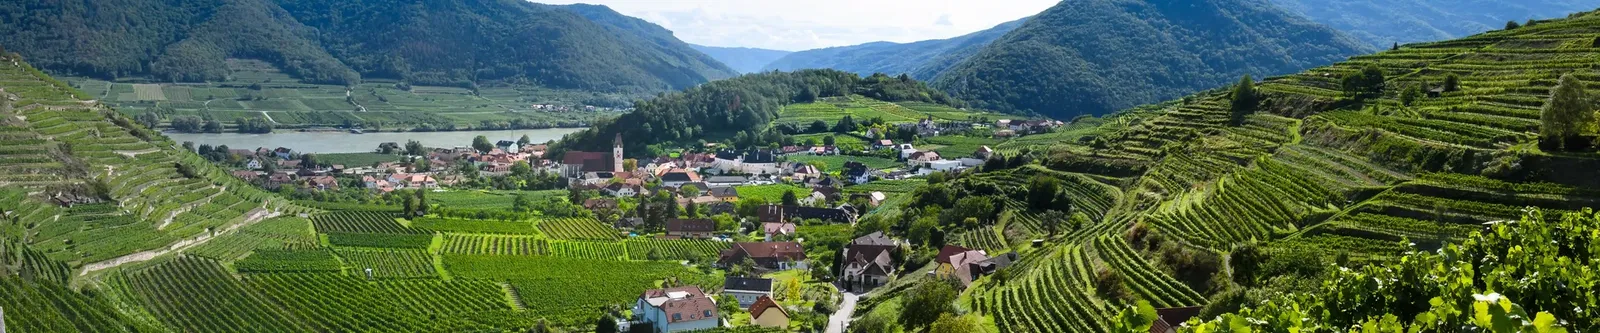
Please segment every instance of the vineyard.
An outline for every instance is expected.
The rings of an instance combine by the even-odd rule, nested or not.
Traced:
[[[601,224],[598,220],[585,218],[561,218],[541,220],[535,223],[539,230],[550,238],[561,240],[612,240],[620,238],[617,231],[608,226]]]
[[[640,262],[597,260],[557,257],[520,257],[468,255],[447,255],[444,260],[445,268],[459,278],[489,279],[509,282],[523,300],[539,300],[525,304],[530,312],[545,315],[554,322],[565,323],[587,322],[593,319],[593,309],[604,305],[625,304],[635,300],[643,290],[654,288],[658,280],[674,278],[709,289],[720,287],[722,278],[691,271],[676,263],[664,262]]]
[[[350,268],[353,275],[364,275],[367,269],[371,269],[371,276],[375,278],[426,278],[437,277],[438,273],[433,264],[433,256],[425,251],[421,250],[397,249],[372,249],[338,248],[334,251]]]
[[[688,260],[696,258],[705,259],[715,259],[720,252],[730,247],[729,243],[711,240],[680,239],[676,240],[641,238],[632,238],[623,242],[627,249],[628,258],[634,260],[647,260],[652,251],[656,252],[664,260]]]
[[[243,286],[214,261],[189,257],[184,257],[131,274],[126,279],[129,291],[140,299],[147,309],[172,327],[187,331],[230,331],[275,332],[310,331],[301,319],[272,305],[260,295]]]

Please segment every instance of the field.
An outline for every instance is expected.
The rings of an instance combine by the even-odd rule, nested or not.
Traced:
[[[534,227],[533,223],[522,221],[493,221],[430,217],[419,217],[411,219],[411,225],[416,228],[442,232],[484,233],[495,234],[521,234],[530,235],[539,233],[538,229]]]
[[[403,156],[391,154],[367,153],[329,153],[327,154],[316,154],[317,161],[337,165],[343,165],[347,167],[352,167],[369,166],[384,162],[399,162]]]
[[[810,195],[811,190],[803,187],[786,184],[775,184],[771,185],[763,185],[741,186],[734,187],[741,200],[756,199],[763,200],[770,203],[781,203],[783,195],[787,192],[793,192],[796,198],[803,198]]]
[[[618,232],[606,225],[601,224],[598,220],[578,218],[560,218],[537,221],[536,225],[540,231],[551,239],[570,240],[610,240],[619,238]]]
[[[508,209],[513,207],[513,203],[517,195],[527,195],[536,202],[549,198],[566,196],[566,192],[562,190],[530,191],[484,191],[454,190],[441,192],[430,192],[428,196],[430,201],[445,207],[465,209]]]

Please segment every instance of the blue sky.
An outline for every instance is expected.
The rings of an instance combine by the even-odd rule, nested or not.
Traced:
[[[953,37],[989,28],[1001,23],[1035,14],[1055,4],[1056,0],[995,0],[991,1],[915,0],[813,0],[807,1],[731,0],[592,0],[562,1],[537,1],[556,4],[585,3],[606,5],[623,14],[641,18],[674,31],[677,37],[687,42],[712,46],[751,47],[794,51],[879,41],[907,42]]]

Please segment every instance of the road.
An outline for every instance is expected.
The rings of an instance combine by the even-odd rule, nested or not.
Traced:
[[[858,298],[856,294],[848,292],[842,292],[843,302],[835,313],[830,316],[826,332],[829,333],[843,333],[845,328],[853,314]]]

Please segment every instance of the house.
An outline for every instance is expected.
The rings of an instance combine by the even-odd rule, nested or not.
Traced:
[[[867,167],[864,163],[853,161],[849,161],[844,164],[841,174],[846,180],[854,184],[864,184],[870,181],[870,175],[871,169]]]
[[[245,168],[251,170],[261,170],[264,166],[259,158],[252,158],[245,163]]]
[[[984,145],[979,148],[974,152],[973,157],[977,159],[983,160],[987,160],[992,156],[994,151],[990,146]]]
[[[713,215],[728,214],[736,214],[736,207],[733,203],[727,202],[718,201],[707,205],[709,214]]]
[[[643,187],[636,185],[632,185],[621,183],[613,183],[601,189],[601,191],[606,194],[615,197],[633,197],[643,192]]]
[[[666,226],[667,235],[670,237],[685,238],[709,238],[716,229],[716,222],[711,219],[678,219],[674,218],[667,221]]]
[[[973,280],[982,276],[994,274],[998,270],[1009,266],[1020,259],[1019,254],[1015,251],[988,258],[969,265],[969,271]]]
[[[876,149],[880,149],[893,147],[894,145],[893,141],[888,139],[884,139],[875,141],[873,147]]]
[[[858,200],[863,200],[867,202],[870,207],[875,207],[881,204],[887,197],[883,192],[874,191],[869,193],[852,193],[848,201],[854,202]]]
[[[283,169],[296,169],[300,167],[302,161],[297,159],[291,160],[278,160],[277,162],[278,168]]]
[[[932,161],[929,161],[924,164],[927,168],[936,171],[947,171],[958,170],[965,167],[962,161],[954,160],[936,160]]]
[[[714,176],[706,179],[705,183],[711,187],[743,185],[749,182],[749,178],[742,176]]]
[[[729,276],[725,278],[725,281],[723,293],[734,297],[739,303],[740,307],[749,307],[754,304],[760,298],[771,296],[772,284],[772,280],[763,278],[753,278]]]
[[[644,225],[644,219],[637,217],[628,217],[624,218],[620,218],[614,223],[613,227],[619,229],[633,229],[641,227]]]
[[[747,258],[752,260],[757,267],[769,270],[803,269],[807,266],[803,263],[806,258],[803,247],[798,242],[741,242],[733,244],[730,249],[722,251],[718,263],[727,266],[735,265]]]
[[[876,232],[855,239],[842,250],[843,268],[840,273],[840,283],[847,290],[862,292],[885,284],[894,273],[897,265],[892,258],[892,252],[898,250],[898,243],[884,236],[882,232]]]
[[[669,170],[658,177],[664,186],[677,188],[689,183],[701,182],[701,180],[699,175],[693,171],[683,169],[675,168]]]
[[[618,203],[616,199],[606,198],[591,198],[585,200],[581,205],[586,209],[595,212],[597,215],[614,211],[618,209]]]
[[[496,147],[506,153],[516,154],[521,147],[514,141],[506,140],[500,140],[496,142]]]
[[[710,329],[720,327],[721,320],[718,316],[716,303],[698,287],[694,286],[648,290],[641,295],[634,306],[633,313],[637,320],[651,324],[655,333],[677,332]]]
[[[250,182],[256,179],[260,176],[257,172],[248,170],[237,170],[230,172],[233,176],[242,180],[246,182]]]
[[[283,147],[278,147],[271,152],[280,159],[288,159],[291,157],[292,151],[291,149]]]
[[[1016,136],[1016,131],[1008,129],[1004,130],[1000,130],[995,132],[993,136],[996,138],[1010,138]]]
[[[707,194],[723,202],[737,202],[739,199],[736,188],[732,187],[714,187],[709,189]]]
[[[931,151],[918,151],[907,156],[907,164],[911,166],[922,165],[932,161],[942,160],[940,156],[937,152]]]
[[[578,178],[588,172],[623,172],[623,146],[620,132],[614,140],[613,149],[610,154],[599,152],[570,151],[563,154],[562,169],[563,175],[568,178]]]
[[[407,188],[426,189],[433,189],[439,187],[438,182],[431,175],[421,174],[412,174],[404,179]]]
[[[946,245],[940,251],[936,259],[937,265],[934,271],[935,275],[941,278],[957,280],[964,287],[968,286],[979,276],[980,272],[973,272],[973,264],[990,259],[985,252],[952,245]]]
[[[307,187],[318,190],[339,190],[339,184],[337,179],[331,176],[315,176],[311,177],[305,178]]]
[[[778,166],[776,158],[777,154],[769,150],[753,150],[746,153],[741,160],[740,171],[749,174],[777,174],[781,172]]]
[[[838,208],[830,208],[799,206],[786,206],[782,210],[785,220],[789,221],[814,219],[828,222],[843,223],[854,223],[856,215],[844,209]]]
[[[762,224],[765,237],[764,240],[769,242],[774,240],[774,236],[782,236],[786,237],[794,235],[796,232],[796,224],[785,222],[768,222]]]
[[[787,328],[789,324],[789,315],[783,307],[779,305],[768,296],[761,296],[754,304],[750,305],[747,311],[750,313],[752,323],[757,326],[772,328]]]
[[[1194,307],[1185,307],[1156,309],[1157,319],[1152,325],[1149,332],[1154,333],[1177,333],[1177,326],[1200,314],[1202,307],[1196,306]]]
[[[763,223],[782,223],[787,221],[786,217],[784,214],[784,207],[777,205],[764,205],[757,208],[757,221]]]

